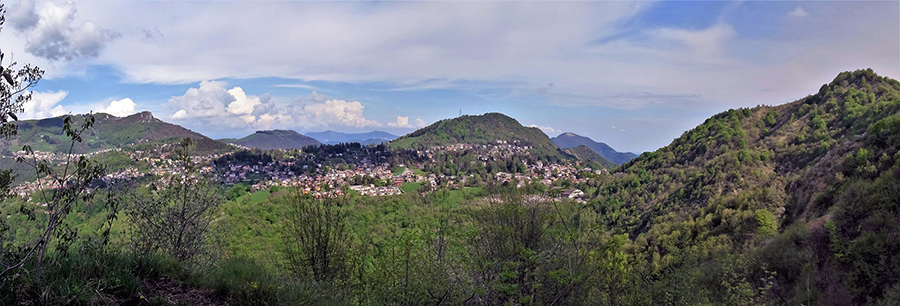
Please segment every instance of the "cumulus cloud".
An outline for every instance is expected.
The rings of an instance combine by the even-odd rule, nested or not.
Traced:
[[[136,104],[129,98],[123,98],[125,99],[111,101],[109,105],[105,108],[100,110],[100,112],[104,112],[118,117],[124,117],[135,113],[135,108]]]
[[[801,18],[806,17],[809,15],[803,8],[798,6],[796,9],[790,12],[789,11],[789,16],[793,17],[797,17]]]
[[[395,122],[387,122],[387,126],[391,127],[400,128],[420,128],[425,126],[425,121],[419,118],[415,119],[413,123],[411,123],[408,116],[404,117],[405,116],[398,116]]]
[[[409,117],[398,116],[396,122],[392,122],[386,123],[390,127],[411,127],[409,124]]]
[[[326,95],[313,92],[308,95],[298,97],[291,102],[280,105],[267,93],[260,96],[249,95],[240,87],[226,88],[223,83],[215,81],[201,81],[198,88],[190,88],[181,96],[173,96],[166,105],[175,112],[169,118],[173,120],[206,119],[208,124],[236,128],[241,127],[257,129],[309,127],[336,126],[363,127],[383,125],[378,122],[365,118],[363,104],[357,101],[330,99]]]
[[[251,114],[256,106],[260,104],[259,98],[252,97],[248,97],[245,93],[241,87],[235,87],[227,91],[235,100],[229,104],[227,109],[230,113],[237,114]]]
[[[18,116],[20,120],[31,119],[39,119],[60,116],[69,113],[59,103],[67,96],[68,92],[66,91],[49,91],[45,92],[32,92],[32,99],[23,105],[24,111]]]
[[[344,100],[328,100],[323,103],[311,104],[306,105],[304,109],[307,113],[312,123],[325,126],[335,125],[339,125],[356,127],[381,126],[378,122],[364,118],[363,113],[364,106],[359,101],[348,102]]]
[[[77,10],[74,2],[70,1],[59,3],[48,1],[37,3],[29,1],[24,1],[15,8],[11,10],[9,18],[14,29],[26,37],[25,51],[36,56],[52,61],[69,61],[82,58],[96,58],[107,43],[121,36],[118,32],[104,29],[89,20],[76,23]]]
[[[198,88],[189,88],[184,95],[171,97],[168,103],[169,106],[179,110],[170,118],[178,120],[202,118],[225,117],[230,113],[226,110],[226,106],[236,101],[236,98],[224,87],[222,83],[214,81],[201,81]]]

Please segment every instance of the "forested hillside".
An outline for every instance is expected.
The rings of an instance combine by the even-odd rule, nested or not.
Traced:
[[[732,304],[732,297],[751,303],[839,305],[870,304],[885,298],[884,305],[895,305],[900,294],[900,118],[900,82],[878,76],[870,69],[841,73],[817,93],[788,104],[732,110],[716,115],[657,151],[642,154],[609,179],[597,182],[589,205],[601,215],[602,225],[614,232],[627,234],[633,242],[627,247],[635,273],[629,281],[635,295],[645,295],[641,281],[652,284],[652,295],[658,298],[674,293],[689,304],[710,302]]]
[[[602,168],[613,169],[619,165],[608,160],[593,150],[588,147],[584,145],[580,145],[575,147],[566,149],[564,151],[569,154],[575,157],[579,160],[584,161],[590,163],[594,163]]]
[[[487,113],[483,115],[473,116],[466,115],[456,118],[443,120],[392,141],[390,145],[392,148],[407,149],[427,148],[433,146],[444,146],[456,144],[495,144],[499,141],[511,143],[515,142],[532,147],[531,152],[544,159],[559,160],[564,156],[556,145],[552,143],[546,135],[537,128],[524,127],[516,120],[500,113]]]
[[[285,150],[296,149],[301,149],[306,146],[313,145],[321,145],[322,143],[312,138],[291,130],[269,130],[265,131],[258,131],[253,134],[247,136],[239,139],[221,139],[220,141],[231,143],[251,148],[256,148],[262,150],[266,150],[281,149]]]
[[[75,153],[88,153],[106,149],[121,148],[146,144],[174,143],[183,138],[190,137],[198,141],[196,150],[201,153],[224,152],[233,149],[228,145],[177,125],[164,122],[156,118],[149,112],[145,111],[125,117],[118,117],[103,113],[94,114],[95,121],[94,125],[86,134],[83,142],[78,143],[75,148]],[[65,116],[36,120],[26,120],[17,122],[18,131],[16,136],[0,140],[0,150],[7,152],[13,152],[19,150],[26,144],[31,146],[33,150],[37,151],[61,153],[68,152],[70,143],[66,141],[66,136],[60,128]],[[80,118],[85,115],[75,115]]]

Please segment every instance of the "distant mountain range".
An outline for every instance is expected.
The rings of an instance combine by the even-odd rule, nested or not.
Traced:
[[[224,152],[234,149],[228,145],[187,129],[178,125],[167,123],[155,118],[150,112],[146,111],[124,117],[118,117],[104,113],[94,114],[95,122],[92,128],[83,135],[84,141],[75,145],[75,153],[86,153],[106,149],[119,148],[144,144],[163,143],[173,142],[186,137],[197,139],[196,153]],[[55,152],[60,153],[68,151],[70,142],[62,131],[64,116],[35,120],[25,120],[17,122],[18,131],[16,136],[0,141],[0,152],[10,152],[20,150],[24,144],[30,145],[34,151]],[[81,124],[81,119],[86,115],[75,115],[74,123],[76,127]]]
[[[382,131],[375,131],[364,133],[343,133],[329,130],[322,132],[311,132],[306,134],[306,136],[313,138],[324,144],[328,144],[349,143],[356,142],[364,145],[384,143],[396,139],[398,136]]]
[[[513,142],[518,141],[534,148],[530,151],[543,159],[556,160],[568,157],[538,128],[524,127],[517,120],[499,113],[487,113],[483,115],[473,116],[465,115],[457,118],[441,120],[431,125],[396,139],[390,143],[390,147],[402,149],[449,145],[461,143],[474,144],[495,144],[499,141]]]
[[[196,152],[202,154],[235,150],[228,143],[265,150],[276,149],[299,149],[309,145],[331,144],[357,142],[364,145],[390,142],[392,148],[422,148],[439,145],[449,145],[458,143],[485,144],[501,141],[513,142],[518,141],[533,147],[531,152],[550,160],[571,158],[598,163],[609,168],[633,158],[634,154],[617,152],[606,145],[571,133],[565,133],[551,140],[537,128],[525,127],[513,118],[497,113],[489,113],[478,116],[465,116],[440,121],[407,135],[400,137],[381,131],[362,133],[344,133],[333,131],[315,132],[304,135],[292,130],[275,130],[259,131],[239,139],[230,138],[215,140],[181,126],[161,121],[147,111],[124,117],[118,117],[104,113],[95,114],[95,125],[85,136],[83,142],[76,145],[76,154],[146,144],[170,143],[189,136],[198,141]],[[18,136],[0,140],[0,152],[7,154],[21,149],[23,144],[27,144],[37,151],[62,153],[68,150],[68,143],[61,129],[64,117],[18,121]],[[582,144],[600,155],[595,156],[577,147]],[[85,115],[74,115],[80,119]],[[564,151],[559,148],[572,149]]]
[[[569,132],[560,134],[560,135],[551,139],[551,141],[562,149],[567,149],[576,147],[583,145],[591,149],[613,163],[621,164],[629,161],[638,156],[630,152],[618,152],[606,144],[601,142],[596,142],[589,138]]]
[[[563,150],[570,155],[571,155],[582,161],[597,163],[604,168],[611,169],[615,168],[619,165],[608,160],[593,150],[584,145],[580,145],[573,148]]]
[[[301,149],[306,146],[313,145],[321,145],[322,143],[312,138],[303,135],[293,130],[267,130],[263,131],[258,131],[253,134],[247,136],[239,139],[229,138],[218,140],[225,142],[252,148],[257,148],[263,150],[283,149],[287,150],[294,149]]]

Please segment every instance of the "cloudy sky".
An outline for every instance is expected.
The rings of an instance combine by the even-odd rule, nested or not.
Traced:
[[[0,47],[10,60],[38,65],[47,72],[22,118],[40,118],[69,113],[106,112],[122,116],[146,110],[165,121],[179,124],[212,137],[240,137],[261,129],[294,129],[302,132],[332,130],[351,132],[382,130],[402,135],[435,121],[464,114],[501,112],[544,130],[550,137],[569,131],[607,143],[621,151],[645,152],[665,145],[709,116],[731,108],[787,103],[813,93],[842,71],[869,68],[892,78],[900,77],[900,4],[896,2],[795,2],[773,1],[723,2],[435,2],[162,1],[5,1],[7,21],[0,33]]]

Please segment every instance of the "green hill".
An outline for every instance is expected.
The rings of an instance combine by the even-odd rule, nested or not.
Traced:
[[[266,131],[258,131],[241,139],[220,139],[220,141],[263,150],[282,149],[300,149],[309,145],[319,145],[323,144],[312,138],[303,135],[295,131],[289,130],[268,130]]]
[[[610,161],[618,165],[629,161],[638,156],[630,152],[618,152],[606,144],[601,142],[595,142],[590,138],[578,135],[570,132],[560,134],[560,135],[551,139],[551,141],[562,149],[567,149],[576,147],[583,145],[589,148]]]
[[[661,296],[666,292],[695,292],[682,304],[694,304],[733,294],[728,291],[744,285],[749,298],[767,298],[779,304],[865,305],[889,296],[900,297],[900,125],[900,81],[878,76],[870,69],[842,73],[815,94],[788,104],[730,110],[714,116],[659,150],[646,153],[623,165],[615,179],[600,183],[589,194],[598,197],[590,203],[610,231],[627,234],[633,239],[631,260],[653,279],[653,285]],[[739,273],[744,280],[702,276],[718,273]]]
[[[588,147],[584,145],[579,145],[579,146],[572,148],[565,149],[564,151],[570,155],[574,156],[579,160],[591,163],[595,163],[598,164],[604,168],[613,169],[617,167],[618,165],[608,160],[593,150]]]
[[[84,135],[84,141],[75,146],[76,153],[84,153],[107,149],[127,147],[150,143],[170,143],[186,137],[190,137],[197,140],[196,152],[201,154],[227,151],[233,149],[229,145],[212,139],[177,125],[164,122],[156,118],[147,111],[124,117],[118,117],[103,113],[94,114],[95,122],[91,130]],[[20,149],[25,144],[31,145],[35,151],[56,152],[67,152],[69,143],[62,131],[64,116],[35,120],[26,120],[18,122],[18,132],[16,136],[0,142],[0,152],[7,153]],[[73,115],[77,118],[74,124],[80,124],[81,117],[85,115]]]
[[[566,157],[559,149],[543,132],[536,128],[522,126],[517,120],[499,113],[487,113],[483,115],[473,116],[466,115],[451,119],[445,119],[394,140],[390,143],[390,147],[397,149],[426,148],[433,146],[443,146],[462,143],[469,144],[495,144],[499,141],[513,142],[517,141],[521,144],[531,146],[531,153],[542,159],[557,160]]]

